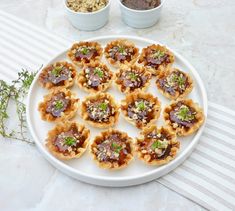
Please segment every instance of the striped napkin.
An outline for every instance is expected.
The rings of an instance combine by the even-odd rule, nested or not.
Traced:
[[[159,179],[158,182],[194,201],[208,209],[213,210],[219,210],[223,211],[228,210],[235,210],[235,112],[225,107],[210,102],[208,109],[208,117],[205,129],[198,145],[190,157],[179,167],[167,175]]]
[[[167,175],[156,181],[194,201],[206,208],[212,210],[235,210],[235,112],[225,107],[209,102],[209,109],[208,118],[205,130],[197,147],[190,157],[179,167]],[[15,78],[16,71],[22,68],[26,68],[34,70],[44,63],[50,58],[69,46],[71,42],[55,36],[45,31],[6,13],[0,11],[0,73],[1,79],[8,80]]]

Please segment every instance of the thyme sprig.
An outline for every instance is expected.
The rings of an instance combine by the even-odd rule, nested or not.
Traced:
[[[30,86],[37,72],[30,72],[27,70],[23,70],[18,73],[18,77],[17,79],[12,81],[10,84],[3,80],[0,80],[0,135],[5,138],[13,139],[22,141],[33,145],[33,141],[28,138],[27,135],[26,111],[26,105],[24,104],[24,100],[28,92]],[[15,109],[19,123],[18,128],[11,130],[6,126],[8,121],[11,117],[9,113],[9,107],[10,103],[14,103]]]

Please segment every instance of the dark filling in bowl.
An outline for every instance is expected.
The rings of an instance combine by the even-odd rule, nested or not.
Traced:
[[[147,10],[152,9],[157,7],[161,4],[161,0],[122,0],[122,4],[129,8],[137,10]]]
[[[49,102],[47,102],[46,111],[46,112],[51,114],[52,116],[56,117],[60,117],[62,112],[63,112],[69,107],[71,103],[70,99],[66,99],[65,93],[61,92],[53,96]]]
[[[117,133],[114,133],[110,135],[104,140],[102,140],[97,143],[97,150],[96,155],[98,160],[102,162],[118,162],[119,165],[121,165],[125,163],[125,160],[128,154],[131,153],[131,149],[130,144],[126,142],[126,140],[121,138],[121,135]]]

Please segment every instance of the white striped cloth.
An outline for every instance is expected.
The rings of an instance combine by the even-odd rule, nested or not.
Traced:
[[[235,112],[225,107],[210,102],[208,110],[208,118],[205,130],[198,145],[190,157],[179,167],[167,175],[157,181],[201,205],[211,210],[235,210]]]
[[[194,201],[208,209],[213,210],[235,210],[235,112],[225,107],[209,102],[209,108],[208,119],[205,130],[197,147],[190,157],[179,167],[167,175],[157,180],[157,181],[175,191]],[[0,12],[0,79],[11,80],[15,77],[16,71],[23,67],[28,68],[37,69],[40,65],[44,63],[58,52],[68,47],[71,42],[55,36],[49,33],[4,12]]]

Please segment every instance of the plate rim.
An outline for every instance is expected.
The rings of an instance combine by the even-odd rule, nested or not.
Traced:
[[[190,62],[186,59],[180,54],[176,51],[166,45],[154,40],[137,36],[127,35],[106,35],[104,36],[97,36],[84,40],[87,41],[98,41],[112,39],[128,39],[133,41],[136,40],[152,44],[158,44],[166,46],[177,58],[181,61],[188,66],[196,81],[197,81],[202,99],[202,105],[199,105],[204,109],[205,119],[204,123],[201,127],[197,132],[191,142],[184,151],[183,151],[173,160],[169,163],[165,165],[161,166],[156,169],[149,170],[148,172],[142,173],[138,175],[117,177],[108,176],[92,175],[88,174],[69,166],[53,156],[49,151],[47,151],[43,145],[38,139],[35,133],[31,124],[30,113],[30,105],[33,89],[36,83],[41,70],[37,74],[34,79],[30,87],[27,98],[26,105],[26,118],[29,130],[39,150],[48,161],[56,168],[68,175],[79,180],[92,184],[104,186],[111,186],[115,187],[128,186],[144,183],[160,177],[168,173],[174,169],[181,164],[182,164],[185,159],[187,159],[198,143],[204,129],[207,117],[208,107],[208,102],[206,90],[202,80],[199,74]],[[49,64],[57,57],[68,52],[68,47],[54,56],[53,58],[48,60],[45,64]],[[71,46],[75,41],[71,41]]]

